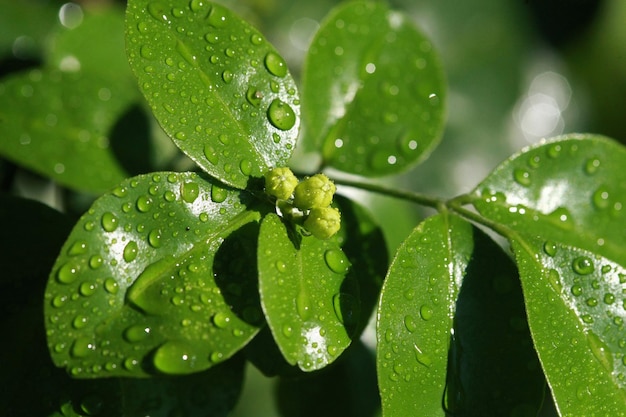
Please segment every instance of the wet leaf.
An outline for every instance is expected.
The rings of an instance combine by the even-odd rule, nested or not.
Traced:
[[[308,151],[322,151],[325,163],[341,170],[367,176],[377,176],[401,172],[426,157],[438,143],[443,126],[445,89],[440,62],[429,40],[417,30],[403,14],[390,10],[382,3],[357,1],[348,3],[336,9],[324,22],[313,40],[307,56],[303,72],[303,119],[306,124],[304,145]]]
[[[556,407],[563,416],[594,416],[626,416],[626,342],[624,327],[626,316],[623,295],[626,290],[626,268],[596,253],[572,246],[543,241],[527,235],[515,234],[511,239],[514,252],[518,263],[527,305],[528,320],[538,354],[553,394]]]
[[[277,215],[269,214],[263,220],[260,231],[258,260],[261,301],[269,327],[280,350],[288,363],[298,365],[303,371],[312,371],[322,368],[331,363],[349,346],[358,320],[358,288],[353,280],[345,278],[351,264],[334,240],[321,240],[311,236],[301,236],[289,230]]]
[[[67,186],[80,190],[96,192],[108,190],[124,178],[125,173],[113,154],[109,142],[109,136],[116,121],[131,105],[136,96],[132,89],[117,88],[107,80],[93,75],[42,70],[32,70],[26,73],[16,74],[6,78],[0,85],[0,133],[4,139],[0,143],[0,152],[9,159]]]
[[[131,178],[97,200],[76,225],[63,247],[49,278],[45,296],[45,310],[49,349],[56,365],[66,368],[72,376],[82,378],[113,376],[139,376],[151,374],[182,374],[200,371],[226,359],[242,348],[257,332],[262,319],[256,284],[256,244],[258,212],[247,209],[245,196],[238,192],[227,190],[193,173],[171,173],[163,172]]]
[[[441,213],[427,219],[416,228],[398,250],[383,286],[379,308],[377,330],[378,342],[377,359],[378,379],[385,416],[427,415],[453,415],[464,416],[495,415],[535,415],[542,405],[544,381],[525,323],[524,308],[513,264],[488,237],[461,218],[447,213]]]
[[[226,183],[239,188],[245,188],[250,176],[258,177],[270,167],[284,166],[292,153],[299,126],[299,99],[294,81],[287,70],[285,62],[258,31],[222,6],[205,1],[193,0],[185,2],[170,0],[157,1],[135,0],[129,2],[127,10],[127,49],[131,66],[139,81],[139,85],[161,125],[177,145],[206,172]]]
[[[542,237],[547,240],[564,243],[600,254],[626,266],[626,235],[623,231],[626,217],[626,172],[623,168],[626,163],[626,148],[608,138],[596,135],[567,135],[526,149],[508,159],[492,172],[474,191],[471,197],[474,205],[482,215],[512,230]]]

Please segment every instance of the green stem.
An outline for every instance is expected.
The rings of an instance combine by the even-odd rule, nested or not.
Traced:
[[[382,185],[344,179],[332,179],[336,184],[364,190],[374,192],[378,194],[384,195],[409,201],[422,205],[438,209],[445,203],[443,200],[422,194],[414,192],[392,189]]]

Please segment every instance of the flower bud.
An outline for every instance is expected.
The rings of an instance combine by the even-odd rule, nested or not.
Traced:
[[[294,205],[301,210],[306,210],[314,208],[324,208],[329,207],[332,201],[336,188],[333,182],[324,174],[316,174],[316,175],[306,178],[297,185],[294,191]]]
[[[304,222],[304,227],[314,236],[319,239],[327,239],[333,236],[339,231],[341,224],[340,212],[336,208],[330,207],[326,207],[322,208],[312,208],[308,216]]]
[[[272,169],[265,174],[265,187],[266,193],[279,199],[286,200],[290,198],[298,184],[298,180],[290,169],[286,167],[279,167]]]

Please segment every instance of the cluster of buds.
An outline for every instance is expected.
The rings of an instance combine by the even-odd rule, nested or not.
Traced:
[[[283,214],[288,214],[295,218],[299,217],[293,214],[298,213],[304,219],[303,224],[304,228],[314,236],[320,239],[327,239],[335,235],[340,228],[340,212],[335,208],[330,206],[336,191],[334,183],[324,174],[317,174],[299,181],[290,169],[285,167],[271,169],[265,175],[265,192],[277,199],[277,205]]]

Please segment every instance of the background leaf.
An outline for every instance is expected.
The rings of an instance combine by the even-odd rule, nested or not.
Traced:
[[[626,172],[623,168],[626,163],[626,148],[610,139],[596,135],[566,135],[537,146],[530,147],[515,155],[503,163],[476,187],[471,197],[473,204],[482,215],[513,230],[531,235],[538,235],[550,240],[589,250],[626,266],[626,235],[623,228],[626,211]]]
[[[379,176],[403,171],[410,165],[426,157],[438,142],[443,127],[445,90],[441,66],[430,41],[416,29],[403,14],[390,10],[382,3],[356,1],[347,3],[333,12],[324,22],[313,40],[307,56],[303,72],[303,116],[306,124],[304,146],[310,151],[317,151],[322,148],[325,163],[341,170],[367,176]],[[382,103],[384,108],[371,104]]]
[[[345,278],[350,266],[348,260],[334,240],[321,240],[311,236],[297,236],[289,231],[277,215],[269,214],[264,219],[261,225],[258,262],[261,300],[267,321],[276,342],[287,362],[298,365],[303,371],[313,371],[324,367],[331,363],[350,345],[358,320],[358,288],[356,282]]]
[[[0,85],[0,129],[3,139],[0,143],[0,152],[8,158],[41,174],[52,178],[63,185],[82,190],[95,192],[108,190],[127,176],[112,152],[109,139],[115,122],[131,105],[136,96],[133,89],[113,87],[108,80],[97,76],[79,72],[64,72],[53,70],[32,70],[5,78]]]
[[[623,295],[626,290],[626,269],[597,254],[575,247],[548,242],[524,235],[516,235],[511,239],[518,264],[528,308],[528,319],[537,351],[553,394],[556,406],[562,416],[588,416],[593,415],[626,416],[626,341],[624,330],[626,312]]]
[[[544,390],[544,380],[526,325],[523,303],[514,265],[491,239],[459,217],[446,213],[441,213],[427,219],[416,228],[398,250],[384,284],[379,307],[377,361],[378,377],[384,416],[429,415],[481,416],[488,415],[506,415],[535,416],[541,407]]]
[[[299,127],[299,100],[294,82],[284,61],[258,31],[223,7],[206,1],[193,0],[183,3],[174,0],[160,1],[135,0],[129,2],[127,10],[127,49],[131,65],[138,79],[140,87],[161,125],[179,147],[204,170],[227,184],[244,189],[250,176],[259,176],[270,167],[284,166],[291,155]]]
[[[89,211],[79,220],[61,251],[50,276],[45,296],[45,310],[49,349],[56,365],[66,367],[72,376],[83,378],[110,376],[138,376],[157,373],[180,374],[200,371],[226,359],[242,348],[257,331],[262,318],[258,298],[255,264],[258,212],[246,209],[246,195],[224,189],[194,173],[169,173],[165,172],[131,178],[97,200]]]

